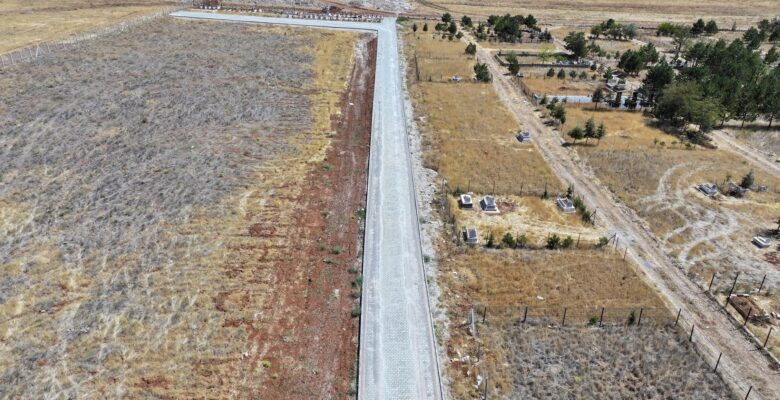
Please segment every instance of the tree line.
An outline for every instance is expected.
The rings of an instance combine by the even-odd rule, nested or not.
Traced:
[[[771,66],[777,59],[776,51],[764,56],[751,45],[740,38],[729,43],[721,39],[714,43],[699,42],[685,50],[684,57],[687,62],[679,67],[679,74],[664,60],[649,69],[641,90],[646,105],[653,105],[653,114],[659,119],[677,127],[683,127],[692,124],[698,125],[705,132],[730,120],[739,120],[743,123],[755,121],[759,117],[765,117],[770,126],[780,113],[780,66]]]

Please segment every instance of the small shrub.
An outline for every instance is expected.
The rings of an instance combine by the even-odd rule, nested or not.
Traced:
[[[560,237],[556,234],[552,234],[554,235],[549,236],[547,240],[546,247],[551,250],[553,250],[559,247],[561,241]]]
[[[574,243],[574,241],[572,237],[570,236],[568,236],[562,241],[561,246],[563,248],[567,248],[571,247]]]
[[[507,232],[502,238],[502,242],[505,246],[510,248],[514,248],[516,244],[516,242],[511,233]]]
[[[589,319],[588,324],[591,325],[596,325],[598,323],[599,319],[599,317],[597,316],[593,316]]]
[[[261,364],[264,367],[262,368],[266,368],[266,369],[271,367],[271,362],[268,360],[263,360],[262,359]]]
[[[352,309],[351,314],[352,318],[356,318],[360,316],[361,314],[361,309],[359,305],[357,305]]]
[[[337,246],[330,249],[330,253],[334,255],[340,255],[343,250],[342,248]]]

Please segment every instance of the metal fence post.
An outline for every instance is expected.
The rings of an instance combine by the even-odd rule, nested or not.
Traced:
[[[722,351],[719,355],[713,370],[713,372],[717,372],[718,367],[722,356]]]

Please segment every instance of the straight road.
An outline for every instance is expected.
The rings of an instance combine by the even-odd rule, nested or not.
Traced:
[[[363,274],[362,311],[360,334],[358,399],[391,399],[396,400],[441,399],[441,384],[436,356],[432,323],[424,274],[411,160],[408,142],[395,18],[385,18],[381,24],[353,22],[278,18],[181,11],[171,15],[183,18],[356,30],[376,32],[378,37],[376,74],[373,107]]]
[[[537,117],[530,102],[526,98],[488,51],[478,47],[477,59],[487,64],[494,78],[493,83],[502,101],[534,136],[534,142],[546,161],[563,182],[572,184],[592,209],[598,209],[598,222],[617,234],[620,244],[629,246],[627,254],[642,276],[649,280],[666,297],[672,308],[681,310],[684,319],[695,324],[694,342],[709,362],[714,363],[714,359],[722,350],[723,356],[718,369],[739,398],[744,398],[750,386],[754,386],[750,396],[751,400],[776,398],[780,392],[780,380],[775,372],[769,368],[767,359],[742,335],[724,312],[672,262],[633,210],[619,204],[613,199],[609,191],[589,170],[574,150],[561,146],[561,138]],[[477,42],[466,35],[463,40]]]

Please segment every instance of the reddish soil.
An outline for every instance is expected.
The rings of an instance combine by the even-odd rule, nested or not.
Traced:
[[[226,321],[232,325],[245,327],[251,347],[256,345],[264,356],[253,356],[243,360],[247,372],[263,368],[267,370],[262,379],[245,382],[240,391],[249,398],[280,399],[326,399],[349,398],[356,365],[359,319],[352,317],[351,312],[359,302],[359,291],[354,284],[362,265],[363,212],[366,199],[367,167],[371,128],[376,49],[376,39],[365,37],[367,52],[362,59],[358,58],[352,73],[351,83],[341,100],[342,115],[332,121],[336,131],[325,162],[311,169],[306,179],[306,190],[293,203],[298,205],[295,220],[291,222],[296,236],[285,238],[292,242],[284,257],[279,257],[269,273],[273,274],[274,294],[263,314],[270,316],[260,323],[249,321]],[[252,225],[248,227],[249,235],[258,236],[273,233],[271,228]]]

